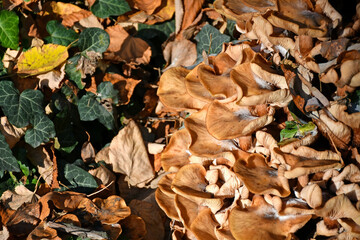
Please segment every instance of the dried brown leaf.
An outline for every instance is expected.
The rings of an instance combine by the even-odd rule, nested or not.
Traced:
[[[154,176],[154,172],[152,168],[144,142],[139,128],[134,121],[131,120],[124,128],[119,131],[118,135],[114,137],[110,144],[108,164],[110,164],[114,172],[123,174],[127,176],[127,180],[130,185],[140,187],[144,187]]]
[[[151,55],[151,48],[144,40],[130,36],[124,29],[124,28],[119,25],[108,27],[105,31],[109,34],[110,38],[110,44],[108,48],[104,54],[104,59],[107,60],[122,62],[122,61],[133,64],[145,64],[149,63]]]

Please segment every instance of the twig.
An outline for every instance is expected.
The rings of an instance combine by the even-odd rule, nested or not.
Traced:
[[[98,191],[95,192],[87,195],[88,198],[96,194],[101,192],[105,189],[109,189],[107,188],[114,183],[114,181],[113,179],[110,183],[103,188],[98,190]]]

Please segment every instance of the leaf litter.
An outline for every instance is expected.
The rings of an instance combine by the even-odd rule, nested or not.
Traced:
[[[251,239],[256,238],[279,239],[359,239],[359,159],[360,129],[358,108],[359,66],[359,3],[354,1],[345,6],[337,1],[286,1],[181,0],[147,1],[103,0],[75,2],[4,1],[0,17],[2,54],[0,92],[1,121],[0,152],[0,199],[1,239]]]

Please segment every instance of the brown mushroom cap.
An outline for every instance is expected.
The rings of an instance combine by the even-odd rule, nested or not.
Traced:
[[[222,199],[218,198],[213,198],[213,194],[206,192],[206,188],[207,184],[205,179],[206,171],[202,165],[198,164],[189,164],[182,167],[176,174],[171,187],[174,192],[193,201],[199,205],[204,205],[209,207],[215,214],[218,210],[222,207],[223,203]]]
[[[205,65],[204,63],[200,63],[192,70],[188,73],[185,79],[185,84],[188,94],[193,97],[202,100],[200,101],[210,102],[215,99],[216,99],[205,87],[200,81],[200,79],[198,75],[198,68],[203,65]]]
[[[217,240],[215,233],[216,228],[220,225],[219,224],[214,218],[213,214],[209,208],[203,208],[198,214],[196,218],[192,223],[190,227],[191,230],[194,234],[198,240]]]
[[[342,167],[341,159],[338,155],[335,159],[329,158],[329,151],[325,151],[321,152],[304,146],[302,146],[299,151],[303,152],[301,155],[297,155],[289,153],[285,153],[278,148],[274,148],[274,152],[284,159],[279,161],[281,162],[284,161],[289,168],[284,174],[285,177],[289,179],[298,177],[303,175],[308,174],[324,171],[328,169],[334,169]],[[318,154],[315,155],[316,151]],[[335,156],[331,154],[330,156]]]
[[[322,205],[322,191],[320,187],[316,184],[313,184],[305,186],[302,190],[301,189],[300,196],[304,199],[305,199],[309,206],[313,208],[316,208]]]
[[[175,199],[175,194],[172,196],[166,194],[159,188],[157,188],[155,192],[155,197],[156,201],[159,206],[166,214],[169,218],[177,220],[181,220],[180,219],[176,210],[175,206],[174,197]]]
[[[222,140],[229,139],[233,139],[237,137],[249,135],[255,131],[269,124],[274,120],[273,116],[275,113],[274,109],[270,108],[267,114],[259,117],[253,116],[250,112],[246,107],[240,107],[234,103],[230,103],[226,105],[221,103],[217,101],[215,101],[209,105],[206,118],[206,126],[210,134],[217,139]]]
[[[185,82],[185,78],[190,71],[184,68],[180,67],[174,67],[164,72],[160,79],[159,86],[157,93],[161,102],[168,107],[180,109],[182,110],[187,109],[200,109],[207,103],[195,98],[190,96],[186,89]]]
[[[205,88],[217,99],[227,99],[225,98],[235,99],[237,95],[238,89],[237,91],[238,86],[233,82],[229,76],[223,75],[216,75],[214,69],[208,65],[203,64],[198,67],[197,71],[200,81]]]
[[[211,135],[206,128],[205,122],[207,113],[207,109],[205,106],[203,109],[195,113],[191,114],[191,116],[185,119],[185,127],[189,132],[191,136],[191,144],[189,148],[191,153],[200,156],[207,156],[212,157],[223,152],[227,151],[236,150],[237,148],[232,141],[228,140],[218,140]]]
[[[190,146],[191,141],[191,137],[189,133],[186,129],[182,129],[176,132],[175,132],[171,138],[169,143],[161,154],[161,162],[162,168],[166,171],[171,172],[175,172],[181,167],[189,163],[189,159],[190,155],[187,151],[189,146]]]
[[[283,175],[283,170],[268,167],[263,156],[259,154],[253,154],[246,160],[247,164],[244,164],[241,160],[237,160],[234,166],[234,171],[237,175],[244,183],[250,192],[257,194],[271,194],[282,197],[290,196],[290,190],[288,181]]]
[[[206,208],[198,205],[198,204],[191,200],[181,195],[176,194],[174,199],[175,205],[176,210],[180,219],[180,220],[185,227],[186,229],[190,230],[190,227],[192,223],[196,218],[198,214],[201,209]]]
[[[234,237],[239,240],[266,239],[273,240],[284,239],[288,234],[296,232],[300,228],[304,226],[311,218],[311,215],[286,215],[282,216],[278,214],[274,207],[266,203],[264,199],[260,196],[256,195],[253,199],[252,205],[250,207],[243,209],[237,207],[232,210],[229,217],[230,225],[230,229]]]
[[[293,32],[299,35],[307,35],[313,37],[323,37],[328,34],[327,27],[328,23],[330,22],[328,18],[316,12],[312,11],[306,1],[302,0],[279,0],[278,3],[279,11],[271,13],[267,19],[273,25]]]
[[[331,219],[349,218],[353,220],[356,224],[360,225],[360,212],[356,209],[348,198],[343,194],[336,196],[328,200],[322,208],[315,210],[315,214],[318,216],[323,217],[328,217]]]

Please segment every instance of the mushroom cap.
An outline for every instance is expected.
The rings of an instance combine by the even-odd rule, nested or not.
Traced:
[[[288,180],[283,176],[283,170],[268,167],[263,156],[259,154],[253,154],[246,160],[248,164],[244,164],[240,159],[236,161],[234,167],[234,171],[237,175],[244,183],[250,192],[257,194],[272,194],[277,196],[284,197],[289,196],[291,192],[290,191]]]
[[[236,150],[237,148],[232,141],[228,140],[219,140],[212,136],[208,131],[205,123],[207,112],[207,107],[204,107],[203,109],[195,113],[191,114],[191,116],[185,119],[185,127],[189,132],[191,136],[191,144],[189,148],[190,152],[195,155],[200,156],[207,156],[212,157],[223,152],[228,151]]]
[[[186,89],[185,82],[185,78],[190,71],[182,67],[176,67],[166,70],[160,78],[159,87],[157,93],[161,102],[168,107],[175,108],[180,110],[189,109],[200,109],[207,103],[198,99],[197,99],[190,96]]]
[[[284,239],[288,234],[296,232],[300,228],[304,226],[311,218],[311,215],[279,215],[275,208],[267,203],[265,201],[261,196],[255,195],[252,204],[250,207],[243,209],[236,207],[231,211],[229,219],[231,232],[235,238],[239,240],[256,239],[266,239],[273,240]]]
[[[202,165],[198,164],[189,164],[182,167],[176,174],[171,187],[174,192],[193,201],[199,205],[204,205],[209,207],[215,214],[218,210],[222,207],[223,203],[222,199],[213,197],[213,194],[206,192],[206,186],[208,185],[205,178],[206,174],[206,170]]]
[[[166,147],[161,154],[161,165],[164,170],[170,172],[174,172],[176,171],[183,166],[189,163],[189,159],[190,155],[188,152],[188,149],[190,145],[191,141],[191,137],[189,133],[186,129],[181,129],[173,134],[168,145]]]
[[[305,199],[309,206],[313,208],[316,208],[322,205],[322,191],[318,184],[311,184],[306,186],[301,190],[300,195],[303,199]]]
[[[216,75],[216,74],[213,68],[208,65],[204,64],[201,64],[197,69],[198,76],[203,86],[217,99],[228,99],[226,98],[234,99],[236,98],[238,90],[237,91],[238,86],[233,82],[229,76],[223,75]]]
[[[331,151],[317,151],[313,149],[308,147],[303,146],[295,150],[299,153],[297,155],[295,151],[291,153],[285,153],[278,148],[275,148],[274,151],[280,157],[284,159],[279,162],[285,162],[288,167],[290,168],[285,171],[284,176],[289,179],[298,177],[303,175],[308,174],[324,171],[328,169],[335,169],[340,168],[344,165],[341,163],[341,159],[338,155],[330,154]]]
[[[221,140],[232,139],[242,136],[250,135],[255,131],[262,128],[267,125],[273,122],[274,118],[275,110],[269,107],[267,114],[259,117],[253,116],[247,107],[240,107],[234,103],[230,103],[226,105],[221,103],[217,101],[214,101],[209,105],[206,117],[206,126],[209,133],[217,139]]]
[[[322,208],[315,210],[315,214],[318,216],[323,217],[328,217],[331,219],[349,218],[353,220],[356,224],[360,225],[360,212],[356,209],[348,198],[343,194],[330,198],[325,204]]]

